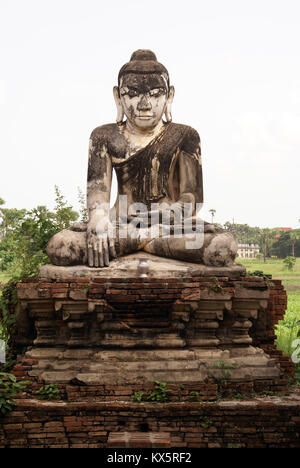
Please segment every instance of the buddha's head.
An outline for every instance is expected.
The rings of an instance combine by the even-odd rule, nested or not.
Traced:
[[[125,114],[128,121],[134,126],[141,129],[148,129],[155,128],[162,119],[164,113],[168,122],[172,121],[171,111],[171,107],[174,95],[174,87],[169,85],[169,74],[165,67],[157,61],[155,54],[149,50],[138,50],[132,54],[130,61],[121,68],[118,79],[118,86],[114,86],[114,95],[118,111],[117,118],[117,123],[121,125]]]

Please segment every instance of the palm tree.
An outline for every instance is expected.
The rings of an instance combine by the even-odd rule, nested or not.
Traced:
[[[271,241],[274,241],[276,238],[277,233],[278,235],[278,230],[276,229],[264,228],[262,229],[261,230],[261,235],[263,243],[263,250],[264,258],[264,262],[266,262],[267,252],[271,247]]]
[[[295,231],[291,231],[293,232],[290,232],[290,237],[292,245],[292,256],[295,257],[295,245],[296,241],[300,239],[300,237],[299,232]]]
[[[212,219],[212,223],[213,225],[214,218],[216,211],[215,209],[210,209],[209,211],[211,214]]]

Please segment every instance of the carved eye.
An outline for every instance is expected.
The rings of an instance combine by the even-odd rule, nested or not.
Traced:
[[[162,88],[158,88],[156,89],[152,89],[150,92],[150,96],[157,97],[161,96],[161,95],[165,94],[165,90]]]
[[[128,94],[130,98],[132,98],[138,96],[138,94],[139,94],[137,90],[131,89],[130,89],[127,94]]]

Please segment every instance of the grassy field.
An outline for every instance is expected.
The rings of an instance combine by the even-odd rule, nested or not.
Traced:
[[[276,326],[277,344],[278,348],[282,350],[291,357],[294,349],[292,344],[300,332],[300,258],[297,258],[297,262],[292,272],[285,269],[282,260],[267,260],[265,264],[262,260],[245,260],[239,259],[238,261],[244,265],[249,273],[259,269],[266,274],[271,274],[273,279],[280,279],[282,280],[288,295],[288,307],[284,319]]]
[[[275,260],[267,259],[266,263],[262,260],[256,260],[238,259],[237,261],[242,264],[246,267],[247,271],[252,272],[256,270],[262,270],[266,274],[271,274],[274,279],[279,279],[283,280],[283,284],[288,292],[300,292],[300,258],[297,258],[295,267],[292,272],[285,269],[283,264],[283,260]]]

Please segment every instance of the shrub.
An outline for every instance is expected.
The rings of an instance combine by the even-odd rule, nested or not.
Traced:
[[[60,392],[58,387],[57,384],[48,384],[42,387],[37,391],[35,393],[41,401],[42,400],[59,400],[60,398]]]
[[[292,271],[296,263],[296,258],[291,256],[287,256],[283,261],[284,267],[290,271]]]
[[[9,373],[1,372],[0,375],[0,415],[5,415],[7,412],[12,411],[14,405],[16,404],[13,398],[21,392],[25,390],[27,386],[30,382],[24,381],[18,382],[15,376]]]

